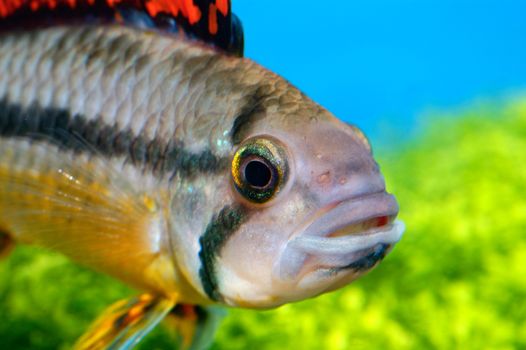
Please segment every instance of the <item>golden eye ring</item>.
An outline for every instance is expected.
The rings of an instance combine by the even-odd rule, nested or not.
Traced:
[[[258,203],[264,203],[275,197],[283,187],[286,182],[288,175],[288,166],[286,154],[283,147],[280,142],[271,137],[263,136],[249,138],[241,145],[234,155],[231,168],[234,185],[237,191],[245,198],[251,202]]]

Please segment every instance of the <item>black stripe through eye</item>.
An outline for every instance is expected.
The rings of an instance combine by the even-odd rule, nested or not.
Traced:
[[[242,142],[245,137],[249,132],[253,123],[263,117],[266,109],[265,102],[270,96],[269,91],[268,93],[269,88],[263,85],[250,94],[247,94],[244,105],[240,108],[239,114],[234,121],[231,131],[232,144],[236,145]]]

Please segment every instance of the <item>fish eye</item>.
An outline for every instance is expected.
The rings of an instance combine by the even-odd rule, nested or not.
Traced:
[[[255,188],[263,188],[270,185],[273,179],[273,176],[275,172],[271,165],[267,164],[263,159],[254,159],[247,162],[244,166],[243,174],[247,183],[251,186]]]
[[[288,173],[288,166],[285,151],[278,141],[267,137],[254,137],[244,142],[236,152],[232,161],[232,177],[236,189],[243,197],[252,202],[257,203],[265,203],[274,197],[278,193],[285,183]]]

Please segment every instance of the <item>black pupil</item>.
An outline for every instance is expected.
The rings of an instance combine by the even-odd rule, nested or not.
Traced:
[[[264,187],[268,185],[271,180],[272,176],[271,171],[268,166],[268,165],[260,161],[256,160],[252,160],[248,162],[245,168],[244,173],[246,181],[253,187]]]

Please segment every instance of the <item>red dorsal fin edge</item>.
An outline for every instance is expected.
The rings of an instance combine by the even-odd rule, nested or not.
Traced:
[[[9,28],[34,25],[34,23],[43,23],[47,25],[60,24],[70,21],[78,22],[81,18],[98,18],[102,20],[114,20],[130,26],[139,25],[144,28],[146,22],[151,27],[164,31],[175,33],[182,30],[191,38],[207,43],[231,54],[243,56],[243,31],[240,20],[232,13],[230,0],[0,0],[0,27]]]

